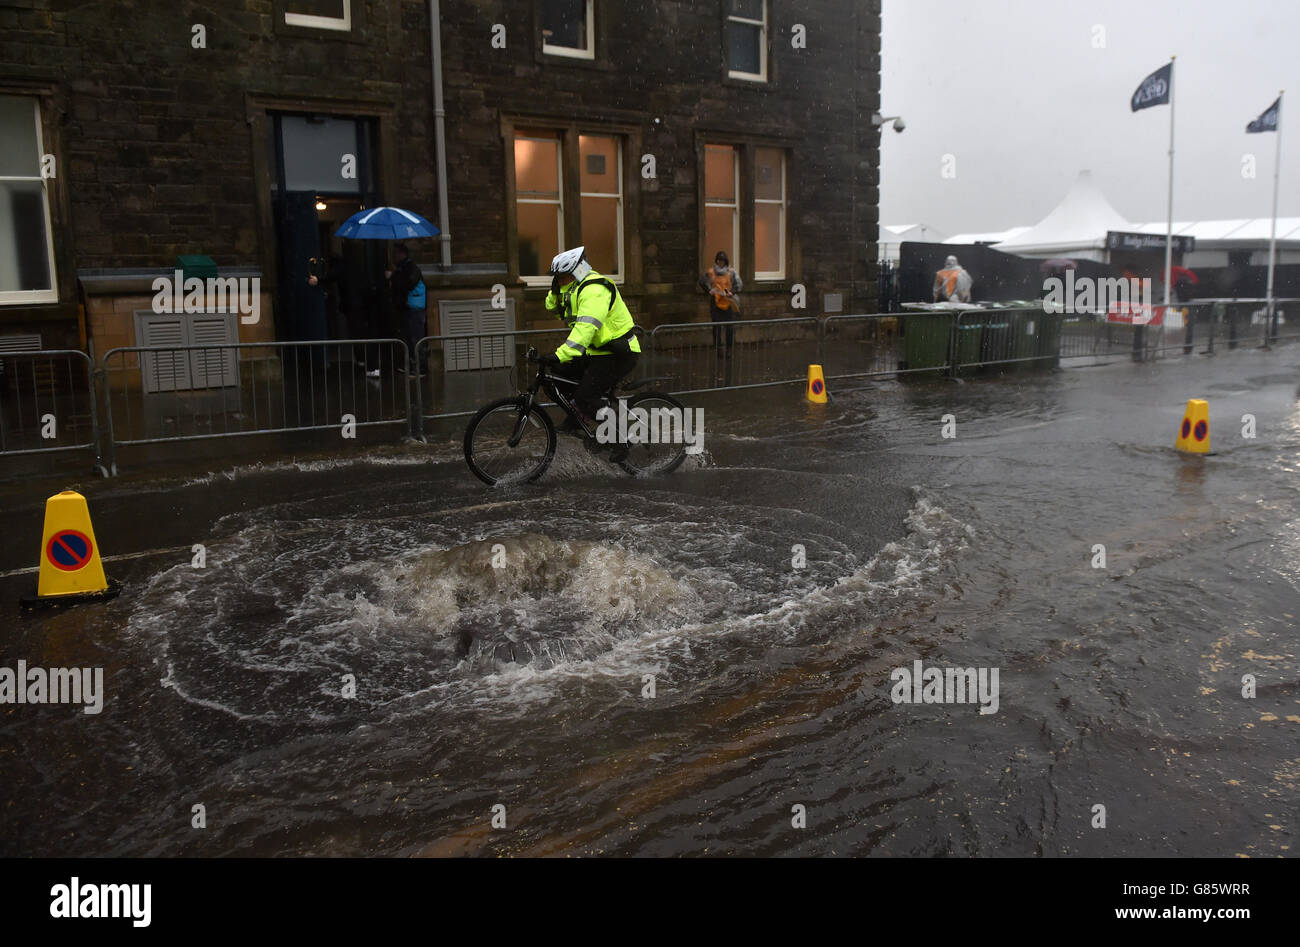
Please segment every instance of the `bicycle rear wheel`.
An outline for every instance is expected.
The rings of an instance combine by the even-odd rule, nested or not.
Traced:
[[[490,485],[530,482],[539,478],[553,461],[556,445],[556,433],[551,419],[543,409],[536,405],[524,413],[529,400],[523,396],[498,400],[482,408],[470,421],[464,437],[464,453],[468,465],[476,477]]]
[[[670,473],[679,467],[686,457],[686,446],[681,437],[687,409],[672,396],[656,392],[647,392],[627,398],[629,415],[638,407],[646,412],[646,419],[652,422],[652,429],[658,433],[657,443],[628,444],[628,456],[618,465],[633,476],[652,476]]]

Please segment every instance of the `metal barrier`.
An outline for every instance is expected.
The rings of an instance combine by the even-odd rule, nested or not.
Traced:
[[[807,365],[818,360],[821,340],[820,320],[814,316],[755,320],[745,320],[659,325],[650,332],[651,375],[673,377],[674,383],[663,386],[678,394],[709,390],[755,388],[805,381]]]
[[[569,330],[561,327],[424,337],[416,345],[416,363],[425,371],[407,374],[407,346],[399,339],[229,343],[115,348],[105,354],[98,372],[90,355],[74,349],[0,353],[0,456],[90,450],[100,472],[114,472],[117,446],[340,428],[349,414],[356,427],[396,426],[423,437],[428,421],[469,416],[491,400],[512,395],[530,380],[523,352],[531,345],[548,352],[559,346]],[[722,322],[666,324],[640,335],[645,374],[674,379],[659,386],[677,393],[775,386],[805,381],[807,364],[820,363],[828,380],[960,370],[1003,365],[1053,365],[1083,358],[1129,357],[1137,360],[1274,345],[1300,339],[1300,299],[1275,299],[1273,320],[1265,299],[1200,300],[1173,307],[1160,327],[1110,322],[1105,311],[1048,313],[1041,306],[960,311],[927,309],[894,314],[840,314]],[[102,402],[107,420],[102,446],[98,415]]]
[[[1201,346],[1200,354],[1208,354],[1240,347],[1267,348],[1279,343],[1300,339],[1300,299],[1274,299],[1271,320],[1267,299],[1215,299],[1199,300],[1174,306],[1158,329],[1147,329],[1154,337],[1148,350],[1152,355],[1162,357],[1181,354],[1193,354]],[[1285,315],[1289,308],[1293,314],[1290,322]]]
[[[523,377],[529,370],[524,356],[528,347],[532,346],[543,352],[552,351],[567,337],[569,330],[561,326],[551,329],[515,330],[484,333],[477,335],[442,335],[422,337],[416,345],[417,362],[423,371],[417,380],[414,431],[422,436],[425,432],[425,421],[471,415],[488,402],[516,394],[528,380]]]
[[[334,341],[222,343],[158,347],[120,347],[105,353],[102,363],[110,461],[117,446],[298,431],[337,429],[344,425],[344,415],[351,415],[356,427],[411,424],[411,396],[406,374],[407,356],[406,344],[396,338]]]
[[[99,454],[99,433],[92,361],[87,353],[77,350],[56,349],[0,353],[0,456],[50,453],[83,450],[92,452],[94,468],[107,475]]]
[[[833,314],[822,319],[819,361],[828,380],[940,371],[948,371],[953,328],[956,322],[954,313],[943,310],[897,314]]]

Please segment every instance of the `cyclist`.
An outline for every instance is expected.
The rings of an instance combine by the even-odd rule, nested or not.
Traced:
[[[577,412],[589,431],[595,431],[603,396],[635,368],[641,349],[634,332],[633,318],[614,284],[594,270],[585,257],[585,246],[558,253],[551,262],[552,286],[546,298],[546,310],[555,312],[570,330],[569,335],[553,354],[542,359],[552,365],[555,374],[579,381],[575,394]],[[616,443],[611,456],[615,461],[627,457],[626,445]],[[571,418],[561,428],[568,433],[579,433]]]

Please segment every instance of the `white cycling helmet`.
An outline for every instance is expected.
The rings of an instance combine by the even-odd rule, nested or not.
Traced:
[[[576,280],[580,282],[591,272],[592,267],[585,257],[585,246],[580,246],[557,254],[552,260],[549,272],[556,275],[569,274]]]

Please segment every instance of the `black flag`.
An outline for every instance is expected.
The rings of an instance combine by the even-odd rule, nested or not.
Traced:
[[[1249,123],[1246,128],[1246,133],[1254,133],[1273,132],[1277,131],[1280,119],[1280,108],[1281,96],[1271,106],[1255,120]]]
[[[1147,108],[1169,103],[1172,83],[1172,69],[1173,65],[1172,61],[1145,78],[1133,95],[1131,101],[1131,110],[1135,112]]]

